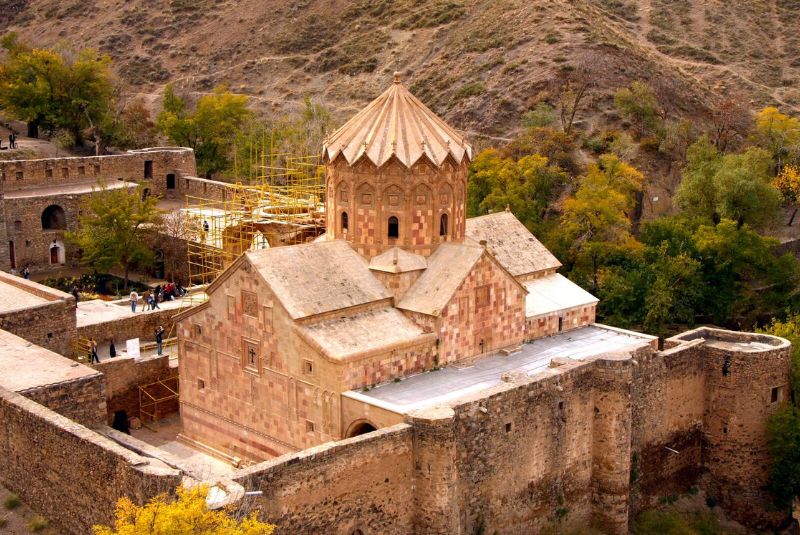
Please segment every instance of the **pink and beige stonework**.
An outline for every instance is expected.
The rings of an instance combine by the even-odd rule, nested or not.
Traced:
[[[341,414],[341,393],[369,387],[440,367],[515,348],[527,340],[593,323],[596,299],[538,306],[531,317],[528,297],[540,282],[552,277],[560,263],[509,211],[466,221],[466,178],[472,150],[463,138],[414,98],[398,80],[381,96],[329,138],[324,149],[327,186],[327,234],[312,244],[247,253],[208,288],[209,303],[178,317],[184,436],[235,456],[258,459],[295,451],[364,430]],[[560,285],[574,285],[561,276]]]

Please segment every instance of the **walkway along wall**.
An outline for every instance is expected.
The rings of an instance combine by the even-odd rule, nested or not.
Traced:
[[[765,419],[782,404],[788,390],[791,346],[785,340],[766,336],[698,328],[668,341],[670,349],[658,353],[647,345],[622,354],[605,355],[586,361],[559,359],[538,376],[512,372],[497,386],[451,405],[409,414],[405,424],[281,457],[241,471],[237,480],[247,489],[265,492],[254,504],[270,519],[294,533],[324,532],[350,535],[358,528],[365,534],[392,533],[458,534],[487,533],[526,534],[557,525],[567,529],[592,525],[609,534],[627,534],[631,517],[663,498],[698,486],[717,499],[730,515],[754,527],[771,528],[783,519],[782,513],[769,513],[768,497],[762,490],[770,474],[765,435]],[[721,374],[727,358],[729,375]]]
[[[93,431],[22,396],[0,387],[0,484],[17,494],[36,511],[45,516],[69,534],[83,535],[91,532],[91,526],[99,523],[110,524],[113,520],[114,505],[119,497],[128,496],[140,504],[159,493],[172,492],[181,481],[181,473],[177,470],[154,464],[149,460],[131,452]]]

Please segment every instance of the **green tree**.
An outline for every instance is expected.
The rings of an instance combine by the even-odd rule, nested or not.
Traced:
[[[664,242],[658,246],[646,249],[645,260],[651,274],[644,297],[644,310],[643,327],[647,332],[664,337],[668,330],[668,326],[677,323],[694,324],[697,303],[701,299],[703,282],[700,275],[700,262],[684,252],[675,255],[671,254],[669,244]]]
[[[50,132],[60,128],[70,131],[78,144],[83,138],[84,129],[91,128],[96,137],[100,135],[99,126],[113,109],[116,96],[116,88],[109,57],[88,49],[76,53],[62,53],[45,49],[31,49],[18,43],[15,38],[5,38],[2,43],[6,50],[6,57],[0,64],[0,107],[19,119],[29,123],[29,134],[37,135],[40,127]]]
[[[747,328],[758,322],[761,318],[773,316],[796,301],[796,286],[798,282],[798,261],[790,254],[776,256],[773,249],[779,244],[776,239],[763,237],[746,225],[741,226],[735,221],[724,219],[717,225],[700,225],[694,233],[694,241],[707,289],[703,299],[701,310],[715,322],[738,328]]]
[[[148,229],[158,222],[161,214],[157,207],[157,198],[144,195],[144,190],[140,187],[132,189],[124,188],[110,189],[101,184],[101,191],[88,197],[84,202],[79,219],[79,229],[75,232],[68,232],[66,237],[82,250],[81,262],[100,272],[107,272],[116,266],[124,271],[125,288],[127,288],[130,270],[135,267],[150,267],[154,260],[154,254],[147,244]]]
[[[226,510],[211,510],[206,506],[207,487],[199,486],[191,489],[178,487],[176,500],[170,500],[164,495],[158,496],[143,506],[137,506],[129,498],[122,498],[117,502],[114,527],[94,526],[93,531],[95,535],[272,535],[276,526],[259,521],[255,512],[242,519],[237,519],[234,511]]]
[[[774,319],[762,332],[785,338],[792,343],[792,357],[790,389],[790,402],[780,409],[769,418],[767,426],[768,445],[772,460],[772,466],[769,486],[777,505],[788,509],[793,498],[800,496],[800,409],[798,405],[800,398],[800,314],[791,314],[784,320]]]
[[[741,154],[721,155],[705,136],[689,148],[682,181],[678,189],[675,200],[683,212],[692,217],[700,217],[712,223],[722,218],[735,219],[740,225],[746,223],[761,229],[774,219],[781,202],[781,193],[773,184],[770,155],[763,149],[751,148]]]
[[[617,109],[622,116],[631,122],[640,137],[656,132],[660,126],[661,120],[658,101],[651,87],[644,82],[634,80],[629,87],[619,89],[614,95],[614,102]]]
[[[221,86],[216,88],[213,93],[202,97],[197,102],[194,110],[190,110],[185,99],[176,94],[172,86],[168,85],[165,90],[162,111],[159,115],[157,123],[160,130],[172,143],[194,149],[199,173],[208,178],[231,167],[233,152],[233,143],[237,134],[252,116],[252,112],[247,108],[248,99],[246,96],[233,94]]]

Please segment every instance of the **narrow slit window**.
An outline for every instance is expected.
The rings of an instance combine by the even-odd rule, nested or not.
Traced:
[[[349,226],[349,220],[347,212],[342,212],[341,215],[341,229],[344,230],[348,230]]]
[[[388,219],[388,239],[395,239],[399,238],[399,221],[397,217],[393,216]]]

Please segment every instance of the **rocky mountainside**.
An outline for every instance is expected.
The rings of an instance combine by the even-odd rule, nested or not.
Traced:
[[[96,48],[111,55],[126,87],[156,103],[165,84],[171,82],[183,90],[202,93],[221,83],[250,96],[258,109],[280,112],[292,109],[308,94],[322,102],[341,120],[373,98],[390,83],[392,72],[402,70],[412,91],[458,128],[491,136],[507,136],[519,128],[520,116],[546,94],[556,76],[571,69],[589,67],[593,84],[590,105],[578,118],[588,130],[614,116],[610,93],[636,79],[646,80],[656,91],[666,112],[672,116],[689,116],[702,121],[720,98],[732,97],[753,110],[772,103],[789,113],[800,110],[800,0],[750,0],[741,3],[716,0],[67,0],[8,0],[0,12],[0,32],[14,30],[32,44]]]

